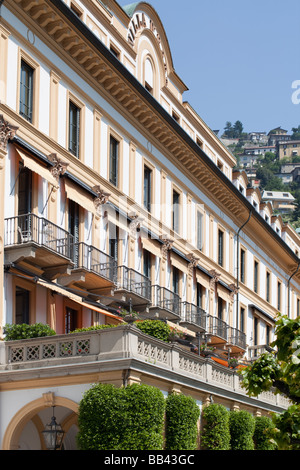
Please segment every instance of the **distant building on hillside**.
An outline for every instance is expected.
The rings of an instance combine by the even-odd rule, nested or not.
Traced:
[[[254,143],[265,145],[268,143],[268,137],[266,134],[266,132],[252,132],[248,134],[248,140]]]
[[[276,145],[278,157],[281,159],[286,158],[284,157],[291,158],[296,156],[300,156],[300,140],[291,140],[289,141],[278,141]]]
[[[290,192],[268,191],[264,190],[262,194],[262,201],[266,203],[270,203],[274,211],[278,211],[282,214],[289,213],[295,209],[295,203],[294,205],[295,200],[294,196]]]
[[[268,134],[268,145],[269,145],[273,146],[277,144],[278,141],[283,142],[290,141],[292,136],[287,134],[288,131],[286,130],[280,128],[282,127],[278,127],[278,128],[271,130]]]

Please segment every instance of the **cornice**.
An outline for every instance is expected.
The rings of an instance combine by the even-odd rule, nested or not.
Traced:
[[[102,94],[104,92],[127,113],[131,114],[133,118],[149,132],[154,140],[158,142],[167,152],[172,154],[173,160],[183,166],[185,171],[194,178],[209,191],[213,202],[217,203],[221,210],[229,216],[236,224],[242,223],[247,219],[249,210],[253,210],[252,205],[244,198],[231,182],[167,112],[147,91],[138,81],[98,39],[93,33],[68,7],[62,0],[6,0],[6,4],[14,9],[18,9],[33,20],[56,46],[76,62],[77,66],[89,74],[92,80],[97,82]],[[259,214],[254,214],[251,223],[253,227],[253,233],[260,234],[262,240],[274,248],[279,258],[289,264],[288,269],[292,269],[298,265],[298,258],[288,246],[262,218]]]

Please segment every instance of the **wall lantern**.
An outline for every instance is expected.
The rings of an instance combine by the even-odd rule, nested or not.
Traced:
[[[46,446],[48,450],[60,450],[62,445],[63,439],[65,433],[62,428],[61,425],[56,422],[56,419],[54,415],[54,405],[53,408],[53,415],[50,423],[46,425],[45,429],[42,432],[44,436]]]

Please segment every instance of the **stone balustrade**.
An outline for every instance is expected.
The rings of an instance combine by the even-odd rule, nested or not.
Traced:
[[[223,366],[212,360],[182,349],[178,344],[164,342],[143,333],[134,326],[124,325],[116,327],[91,331],[23,340],[4,342],[0,342],[0,382],[1,374],[16,370],[41,369],[45,375],[47,368],[88,363],[102,363],[125,359],[131,359],[139,362],[139,370],[143,370],[143,364],[151,367],[153,373],[162,376],[171,372],[180,375],[182,384],[186,379],[198,382],[197,388],[201,390],[204,383],[216,389],[224,396],[239,395],[242,400],[247,396],[241,385],[241,380],[236,371]],[[275,395],[271,392],[265,392],[260,395],[259,400],[274,406],[284,408],[288,407],[288,401],[280,395]]]

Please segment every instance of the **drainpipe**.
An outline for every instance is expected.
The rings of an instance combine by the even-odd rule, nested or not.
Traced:
[[[246,221],[239,229],[237,233],[237,277],[236,287],[237,285],[236,304],[236,327],[238,330],[239,322],[239,236],[241,231],[249,221],[252,215],[252,210],[250,210],[248,219]]]
[[[300,262],[299,260],[298,265],[296,271],[289,277],[288,284],[288,318],[290,318],[290,282],[291,280],[298,271],[300,267]]]

